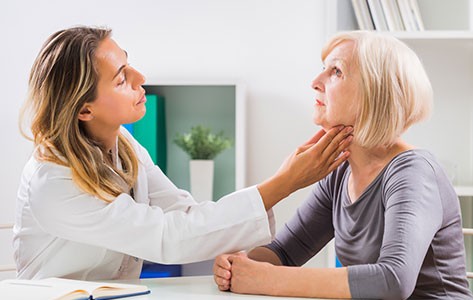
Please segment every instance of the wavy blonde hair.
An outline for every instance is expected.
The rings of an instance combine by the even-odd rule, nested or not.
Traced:
[[[361,92],[361,100],[358,113],[358,117],[354,125],[354,138],[362,147],[373,147],[383,145],[390,145],[413,124],[427,118],[430,114],[432,108],[433,96],[432,86],[421,62],[416,54],[405,44],[392,36],[366,31],[341,32],[331,38],[322,51],[322,57],[323,61],[336,46],[347,41],[353,41],[355,45],[353,55],[354,61],[360,72],[359,88]]]
[[[25,116],[28,112],[31,118],[31,127],[32,139],[38,150],[36,154],[37,159],[69,167],[72,172],[72,179],[80,189],[105,201],[110,202],[120,194],[124,192],[123,181],[131,188],[136,181],[138,172],[138,160],[132,146],[124,136],[120,134],[118,138],[118,155],[122,163],[122,170],[107,165],[100,144],[87,135],[82,123],[78,118],[81,109],[85,103],[92,102],[96,99],[99,75],[95,53],[101,42],[111,36],[111,30],[107,29],[84,27],[76,27],[59,31],[50,36],[41,49],[32,67],[29,79],[29,91],[28,96],[20,116],[20,125],[22,133],[26,136],[23,129]]]

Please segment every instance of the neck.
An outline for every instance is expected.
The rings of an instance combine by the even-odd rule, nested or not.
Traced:
[[[109,153],[116,145],[118,136],[120,132],[120,128],[118,127],[111,128],[106,126],[98,126],[94,124],[89,124],[85,123],[85,129],[87,133],[94,141],[100,145],[104,153]]]
[[[382,146],[371,148],[362,147],[356,143],[351,145],[349,148],[350,153],[349,162],[351,170],[351,174],[349,180],[349,194],[353,203],[358,198],[367,187],[378,175],[381,171],[394,157],[400,153],[413,148],[412,146],[407,144],[400,139],[390,146]]]

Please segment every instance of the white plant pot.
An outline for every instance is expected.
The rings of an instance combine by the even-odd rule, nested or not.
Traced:
[[[190,191],[192,195],[197,202],[209,201],[213,201],[213,190],[214,160],[190,160]]]

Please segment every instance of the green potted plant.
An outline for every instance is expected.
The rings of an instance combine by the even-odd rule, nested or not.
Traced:
[[[181,134],[177,133],[174,143],[190,156],[191,160],[213,160],[219,153],[232,146],[231,140],[223,136],[223,132],[216,134],[211,133],[210,129],[201,125],[192,127],[190,133]]]
[[[193,126],[190,132],[182,134],[178,133],[174,140],[175,144],[190,156],[190,192],[197,201],[202,201],[213,200],[213,181],[214,163],[213,159],[221,152],[231,147],[232,143],[230,139],[225,137],[222,132],[215,134],[211,133],[210,129],[201,125]]]

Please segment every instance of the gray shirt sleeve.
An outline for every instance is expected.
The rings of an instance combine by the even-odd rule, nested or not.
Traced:
[[[301,266],[321,250],[334,236],[334,229],[332,223],[332,203],[330,190],[325,187],[328,179],[324,179],[316,184],[316,188],[312,190],[307,200],[298,208],[296,213],[289,222],[286,223],[282,229],[278,231],[275,238],[272,243],[266,246],[274,252],[280,259],[283,265],[294,266]]]
[[[385,173],[383,193],[385,210],[385,217],[383,238],[379,257],[376,263],[348,266],[349,283],[351,294],[355,298],[406,299],[411,295],[415,287],[417,278],[424,259],[434,236],[441,226],[443,208],[435,173],[431,165],[424,158],[414,160],[406,160],[402,163],[393,164],[391,168]]]

